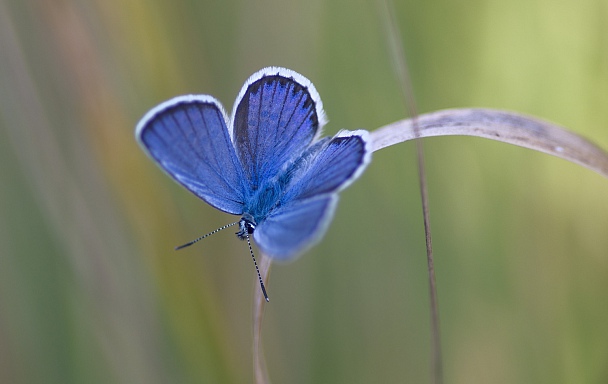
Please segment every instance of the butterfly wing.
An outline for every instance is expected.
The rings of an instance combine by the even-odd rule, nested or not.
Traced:
[[[294,168],[294,175],[279,207],[272,210],[265,220],[261,221],[254,231],[254,238],[259,247],[266,253],[276,259],[283,260],[292,259],[320,240],[327,229],[338,201],[338,192],[346,187],[362,174],[371,159],[371,148],[368,131],[343,131],[323,145],[315,153],[300,158]]]
[[[363,130],[355,131],[341,131],[309,159],[303,159],[302,165],[296,164],[299,168],[292,177],[282,201],[284,203],[295,200],[300,200],[323,194],[338,192],[348,186],[361,175],[371,160],[371,146],[368,132]]]
[[[262,251],[276,260],[290,260],[318,242],[326,231],[333,216],[338,199],[337,195],[333,194],[295,202],[281,207],[271,212],[255,229],[253,236],[257,244]]]
[[[248,79],[236,100],[232,118],[232,134],[238,156],[253,190],[268,180],[272,179],[281,172],[296,158],[319,136],[321,128],[325,121],[321,100],[312,83],[302,76],[288,69],[270,67],[257,72]]]
[[[161,104],[147,113],[137,125],[136,136],[139,142],[151,158],[169,175],[197,196],[216,208],[232,214],[242,214],[245,197],[245,187],[243,170],[234,150],[226,124],[226,116],[220,103],[214,98],[204,95],[190,95],[177,97]]]

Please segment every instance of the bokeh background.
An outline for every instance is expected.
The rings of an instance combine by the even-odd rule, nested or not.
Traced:
[[[252,383],[252,291],[257,288],[247,247],[228,230],[176,254],[173,247],[236,219],[207,206],[166,177],[139,149],[133,137],[134,125],[149,108],[178,94],[212,93],[229,109],[246,77],[269,64],[290,67],[311,79],[321,94],[330,122],[325,131],[330,135],[342,128],[371,130],[405,117],[405,109],[392,67],[378,1],[356,0],[241,0],[219,1],[121,0],[0,0],[0,383]],[[550,156],[488,140],[466,137],[425,139],[441,320],[446,383],[608,383],[608,180],[584,168]],[[424,383],[429,381],[430,329],[423,229],[413,144],[407,143],[379,151],[365,175],[344,193],[333,224],[322,243],[291,264],[273,266],[264,327],[265,355],[274,383]],[[395,5],[420,113],[451,107],[482,106],[520,111],[554,121],[608,148],[608,3],[604,0],[513,0],[425,1],[397,1]]]

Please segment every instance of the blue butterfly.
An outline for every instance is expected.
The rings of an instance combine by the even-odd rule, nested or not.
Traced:
[[[342,131],[332,138],[320,138],[321,130],[326,121],[321,100],[313,84],[303,76],[289,69],[269,67],[254,73],[245,83],[236,99],[230,120],[219,101],[209,95],[189,95],[176,97],[161,104],[149,111],[136,126],[136,137],[143,149],[168,175],[211,206],[228,213],[241,216],[239,221],[221,228],[239,224],[238,238],[248,240],[251,234],[261,251],[276,260],[291,260],[319,241],[327,230],[338,201],[338,193],[360,176],[371,160],[371,146],[368,131]],[[265,297],[268,299],[260,277]]]

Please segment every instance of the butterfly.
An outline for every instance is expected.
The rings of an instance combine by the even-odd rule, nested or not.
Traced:
[[[240,239],[249,241],[251,235],[262,252],[275,260],[292,260],[319,241],[325,233],[334,214],[338,200],[338,193],[360,176],[371,161],[371,144],[368,132],[363,130],[349,131],[343,130],[333,137],[320,138],[326,119],[320,97],[312,83],[305,77],[291,70],[277,67],[267,67],[255,73],[246,81],[236,99],[230,119],[218,100],[209,95],[191,95],[179,96],[162,103],[146,113],[136,126],[136,138],[145,152],[173,179],[213,207],[230,214],[242,216],[239,221],[225,226],[179,248],[189,245],[217,231],[238,223],[240,229],[236,234]],[[268,298],[258,270],[258,277],[267,302]]]

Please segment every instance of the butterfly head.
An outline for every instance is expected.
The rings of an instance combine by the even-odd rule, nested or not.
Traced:
[[[248,213],[244,213],[239,222],[239,230],[236,234],[239,239],[245,240],[249,234],[250,236],[254,231],[256,224],[255,220],[252,215]]]

